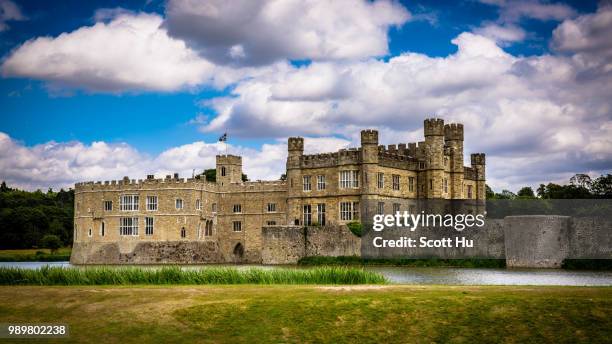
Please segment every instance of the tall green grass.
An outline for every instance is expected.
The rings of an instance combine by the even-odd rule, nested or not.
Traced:
[[[155,285],[186,284],[384,284],[388,281],[380,274],[356,268],[338,267],[320,267],[309,269],[290,269],[282,268],[268,269],[250,268],[245,270],[228,267],[210,267],[198,269],[183,269],[176,266],[157,268],[125,267],[96,267],[74,268],[52,267],[46,266],[38,269],[27,269],[12,267],[0,267],[0,285],[126,285],[149,284]]]

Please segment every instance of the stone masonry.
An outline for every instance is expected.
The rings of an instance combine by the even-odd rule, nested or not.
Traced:
[[[75,188],[75,224],[72,262],[76,264],[127,263],[262,263],[262,227],[275,228],[279,231],[293,227],[321,226],[328,229],[361,219],[363,205],[371,201],[390,207],[402,200],[421,199],[466,199],[485,200],[485,154],[472,154],[469,168],[463,165],[463,124],[446,124],[440,119],[426,119],[424,123],[424,142],[379,145],[377,130],[362,130],[361,146],[336,152],[310,155],[304,154],[304,138],[289,137],[285,180],[242,182],[242,158],[234,155],[220,155],[216,157],[216,182],[207,182],[203,176],[184,179],[176,175],[158,179],[151,175],[139,180],[127,178],[116,181],[76,183]],[[342,243],[329,243],[331,253]],[[335,239],[329,235],[321,235],[330,241]],[[334,240],[348,240],[343,235]]]

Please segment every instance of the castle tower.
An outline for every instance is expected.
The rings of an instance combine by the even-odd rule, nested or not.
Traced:
[[[476,198],[479,200],[486,200],[485,169],[485,153],[475,153],[471,155],[471,164],[472,168],[476,171]]]
[[[463,124],[452,123],[444,125],[444,133],[445,145],[449,148],[450,154],[449,158],[448,197],[451,199],[463,199],[464,166],[463,165],[464,161],[463,157],[464,147],[464,133]]]
[[[363,193],[366,194],[374,194],[377,190],[377,166],[379,161],[378,154],[378,130],[361,130],[361,149],[362,171],[361,182]]]
[[[426,119],[424,123],[425,149],[425,173],[421,175],[425,178],[420,182],[424,184],[424,192],[423,197],[428,198],[442,198],[444,171],[444,121],[441,119]]]
[[[301,137],[290,137],[288,140],[288,153],[286,166],[287,188],[288,192],[287,193],[288,198],[287,203],[287,218],[286,220],[288,224],[295,224],[295,220],[300,221],[302,212],[301,208],[302,204],[300,198],[302,194],[302,187],[303,189],[302,179],[301,162],[304,150],[304,139]]]
[[[222,185],[226,185],[232,183],[238,183],[242,182],[242,159],[240,156],[230,155],[216,155],[216,182]]]

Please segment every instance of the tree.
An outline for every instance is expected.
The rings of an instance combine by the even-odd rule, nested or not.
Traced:
[[[577,174],[570,178],[570,184],[577,187],[589,188],[591,183],[591,177],[586,174]]]
[[[523,187],[518,191],[517,196],[524,198],[535,198],[535,195],[533,189],[530,187]]]
[[[485,196],[486,194],[486,199],[495,199],[495,193],[492,189],[488,184],[485,184],[485,190],[486,188]]]
[[[508,190],[504,189],[500,194],[496,194],[496,198],[501,199],[514,199],[516,198],[516,194]]]
[[[212,182],[216,182],[216,169],[207,169],[201,174],[205,176],[206,181]]]
[[[242,173],[241,177],[243,182],[249,181],[248,176],[246,174]]]
[[[287,180],[287,176],[284,172],[283,174],[281,174],[280,179],[281,181],[285,181]]]
[[[11,191],[11,189],[7,187],[6,183],[7,182],[3,181],[2,182],[0,185],[0,192],[6,192]]]
[[[48,234],[42,237],[40,244],[43,248],[47,248],[51,250],[51,253],[56,253],[58,249],[62,247],[62,243],[59,237],[57,235],[49,234]]]
[[[590,188],[591,193],[594,197],[599,198],[604,198],[608,199],[612,198],[612,174],[607,174],[601,176],[597,178],[591,183]]]

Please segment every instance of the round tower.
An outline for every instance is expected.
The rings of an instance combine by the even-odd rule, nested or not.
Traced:
[[[485,165],[485,153],[472,153],[471,156],[471,164],[472,168],[476,171],[476,198],[480,200],[486,200],[486,187],[485,182],[486,184]]]
[[[444,162],[444,121],[441,119],[433,118],[424,120],[425,151],[426,153],[425,160],[426,172],[424,176],[426,180],[424,180],[425,190],[424,196],[427,198],[443,198]]]
[[[376,178],[378,170],[378,157],[379,151],[378,142],[378,131],[371,129],[361,131],[361,147],[362,173],[361,178],[362,182],[361,185],[364,195],[377,193],[377,189]],[[362,205],[366,203],[362,201]]]
[[[464,164],[464,160],[463,156],[464,150],[464,131],[463,124],[454,123],[444,125],[444,130],[445,146],[447,146],[449,151],[448,164],[449,175],[448,180],[449,188],[448,197],[452,199],[463,199]]]

